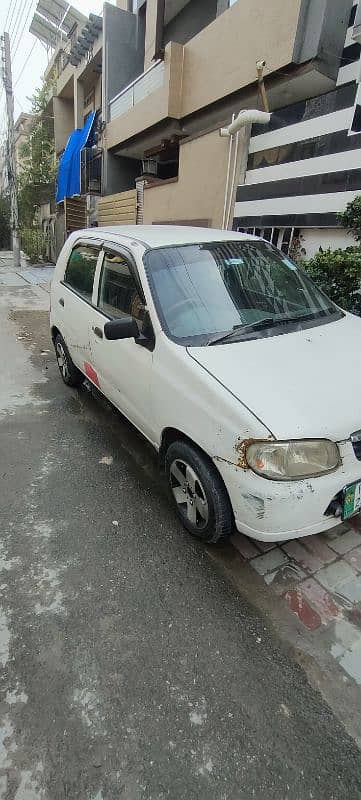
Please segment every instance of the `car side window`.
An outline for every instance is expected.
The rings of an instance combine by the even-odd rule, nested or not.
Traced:
[[[67,266],[64,278],[65,283],[74,289],[88,301],[91,302],[92,297],[94,277],[99,253],[99,249],[95,247],[88,245],[79,244],[74,247],[71,253]]]
[[[119,254],[105,252],[100,279],[99,288],[98,307],[108,315],[112,317],[120,318],[126,316],[133,316],[138,322],[142,322],[144,318],[144,303],[139,293],[138,288],[126,258]]]

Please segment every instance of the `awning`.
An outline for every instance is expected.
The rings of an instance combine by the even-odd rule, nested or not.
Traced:
[[[92,112],[89,116],[83,128],[74,130],[71,134],[69,138],[64,152],[59,163],[56,201],[59,203],[66,198],[81,194],[81,150],[87,146],[92,146],[94,135],[94,123],[97,112]]]

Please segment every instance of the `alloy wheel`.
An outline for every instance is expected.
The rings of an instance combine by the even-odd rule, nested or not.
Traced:
[[[69,377],[69,369],[68,365],[67,356],[61,342],[57,342],[56,347],[56,355],[58,366],[64,380],[66,381]]]
[[[188,520],[197,530],[202,530],[207,526],[209,518],[209,510],[206,495],[202,484],[198,476],[192,467],[184,461],[180,459],[176,459],[171,463],[170,470],[170,482],[171,490],[182,516]]]

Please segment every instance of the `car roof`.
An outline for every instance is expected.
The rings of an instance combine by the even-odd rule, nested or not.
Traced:
[[[90,228],[75,232],[79,236],[111,239],[115,242],[121,242],[125,239],[130,239],[144,245],[147,249],[165,246],[220,241],[229,241],[253,239],[259,238],[235,231],[228,231],[209,228],[168,225],[124,225]]]

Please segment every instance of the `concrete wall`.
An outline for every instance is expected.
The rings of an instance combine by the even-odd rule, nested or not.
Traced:
[[[313,58],[319,58],[326,73],[336,79],[339,66],[339,60],[342,54],[348,22],[353,0],[344,0],[340,1],[330,0],[302,0],[299,22],[294,51],[292,60],[296,63],[302,63]]]
[[[104,151],[103,160],[103,181],[102,194],[107,195],[114,194],[120,192],[135,188],[135,178],[141,174],[141,162],[134,159],[116,156],[108,151]]]
[[[183,95],[182,116],[189,114],[220,98],[254,82],[257,78],[255,62],[259,59],[265,59],[268,65],[268,73],[282,67],[292,61],[293,50],[302,0],[273,0],[267,3],[262,0],[240,0],[222,14],[184,46]]]
[[[143,71],[143,51],[138,49],[137,16],[107,3],[104,4],[103,23],[104,46],[103,55],[103,115],[107,115],[109,101],[123,89]]]
[[[344,249],[353,245],[357,244],[356,240],[342,228],[305,228],[300,230],[301,238],[301,246],[306,251],[305,258],[312,258],[318,251],[321,246],[324,251],[329,248],[334,249],[339,248]]]
[[[151,66],[155,52],[156,33],[157,15],[157,0],[147,0],[146,13],[145,49],[144,58],[144,70],[148,69]]]
[[[160,222],[203,221],[214,227],[220,227],[222,223],[228,156],[229,141],[220,137],[217,130],[181,145],[180,150],[179,177],[178,181],[145,189],[144,194],[144,224],[150,224]]]
[[[54,128],[55,146],[56,154],[60,153],[65,147],[70,134],[74,128],[74,104],[72,99],[65,99],[57,97],[53,97],[54,123]]]
[[[98,110],[102,108],[102,79],[100,75],[99,74],[95,87],[95,110]]]
[[[165,27],[163,40],[165,44],[171,41],[184,44],[190,40],[215,19],[217,12],[217,0],[192,0],[169,23]]]
[[[68,84],[73,80],[73,77],[77,69],[69,63],[67,65],[60,75],[57,81],[56,92],[58,96],[62,94],[68,88]]]
[[[82,128],[84,124],[84,87],[82,81],[75,76],[74,81],[74,106],[75,128]]]

